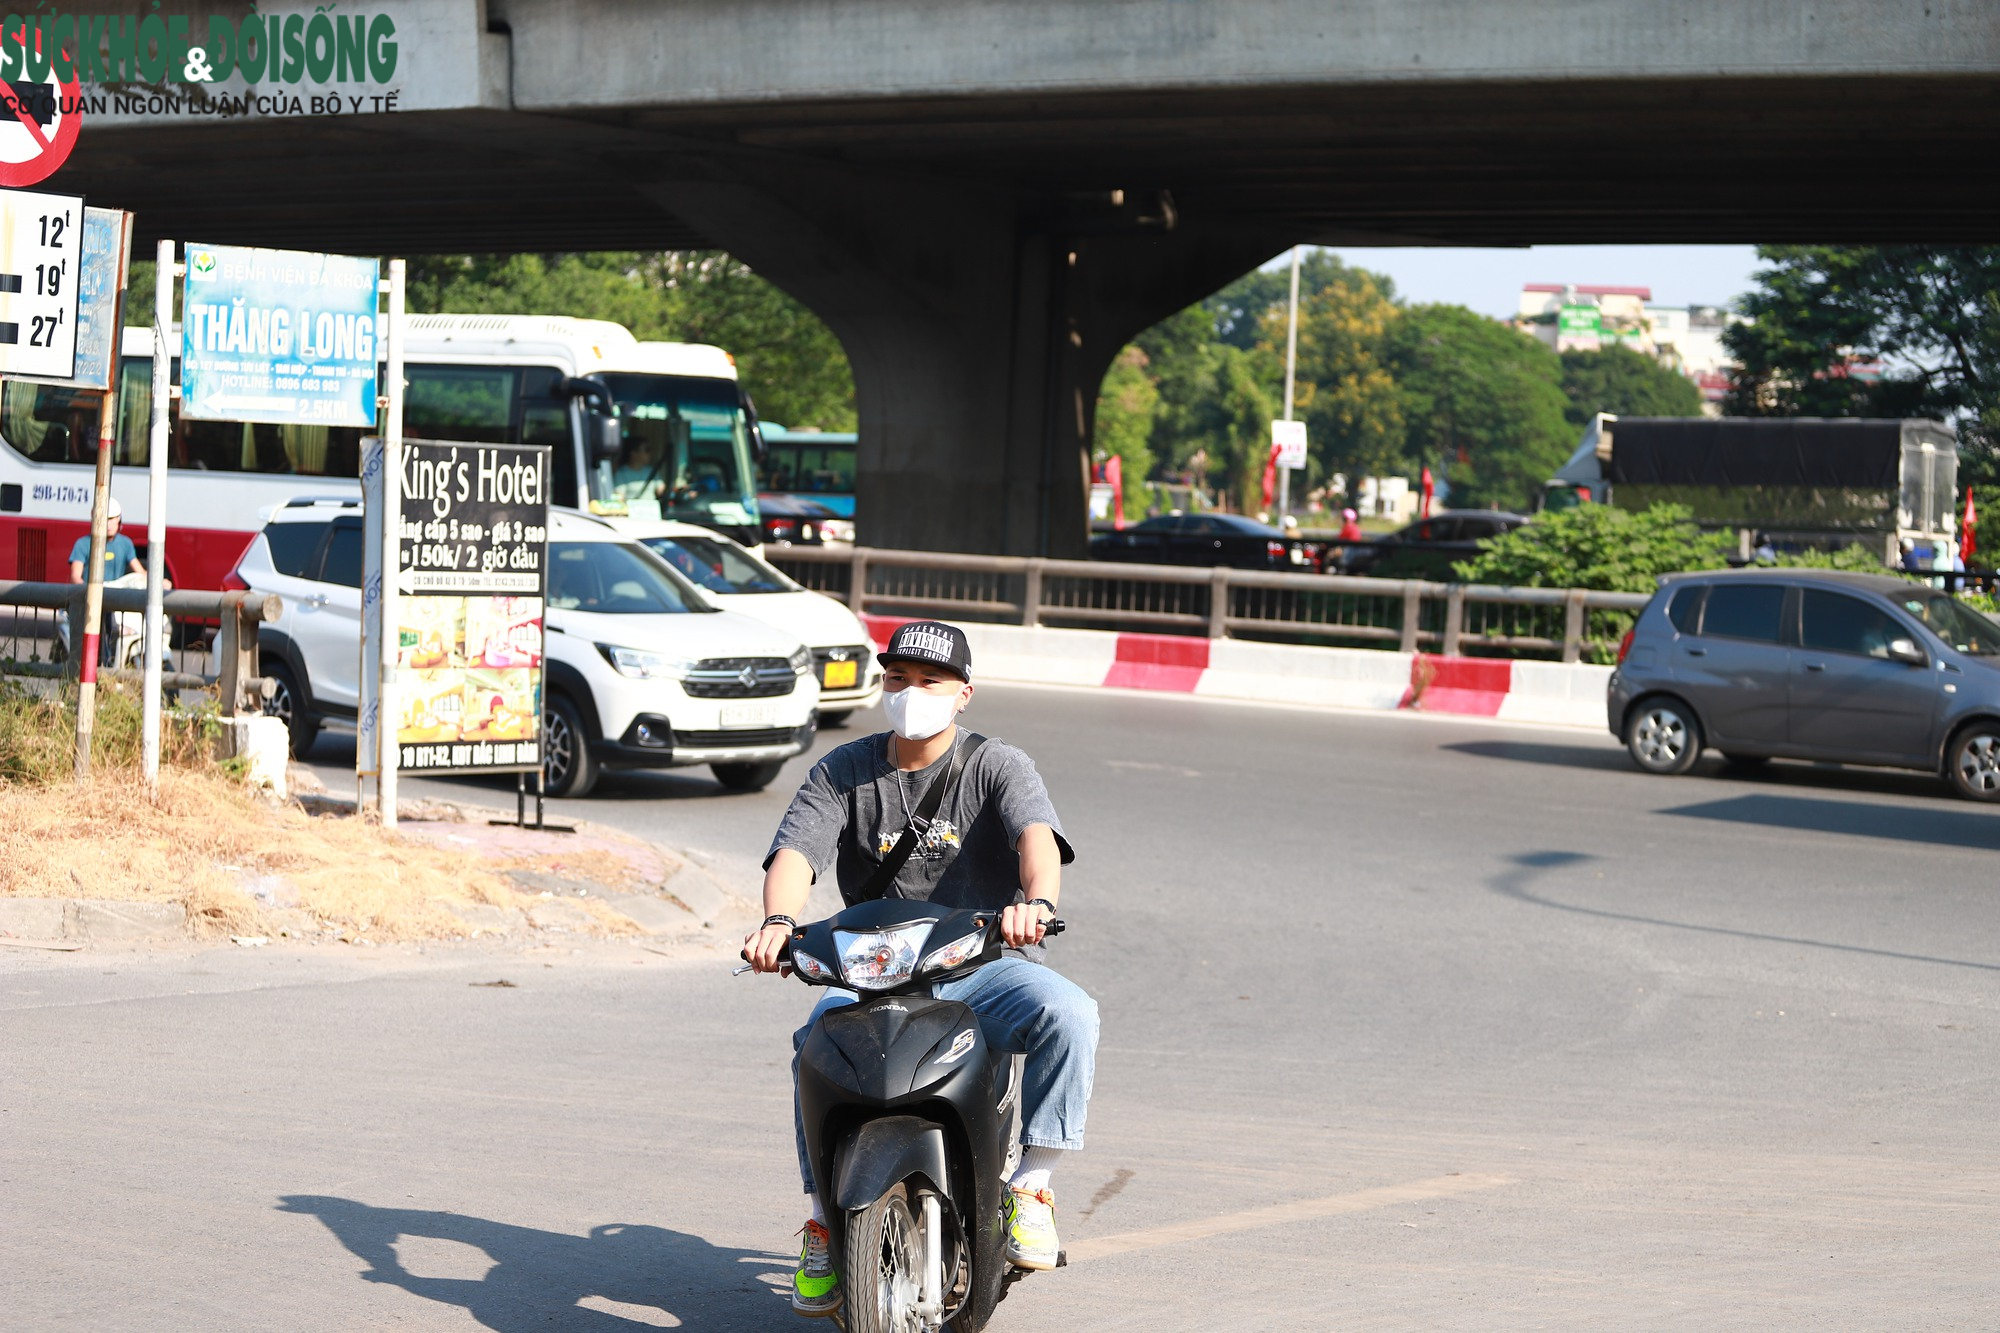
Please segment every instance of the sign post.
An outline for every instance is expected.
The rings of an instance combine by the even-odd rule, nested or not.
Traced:
[[[364,665],[364,676],[374,673],[377,683],[375,702],[378,816],[382,827],[393,830],[398,822],[399,721],[402,707],[398,679],[400,672],[399,583],[402,513],[403,423],[405,260],[391,261],[386,357],[389,388],[386,404],[380,486],[382,543],[379,563],[377,660]]]
[[[95,689],[100,653],[105,552],[107,539],[110,476],[117,431],[117,368],[124,299],[128,285],[132,218],[131,213],[86,208],[78,276],[79,305],[75,375],[68,382],[76,387],[99,390],[99,427],[92,506],[84,622],[78,664],[75,776],[83,780],[89,776],[94,731]]]
[[[148,514],[147,597],[143,625],[142,744],[142,776],[156,794],[159,776],[164,624],[163,606],[167,507],[170,375],[175,282],[183,267],[175,262],[176,242],[164,239],[158,243],[153,340],[151,413],[148,453]]]
[[[1291,252],[1287,344],[1283,409],[1285,426],[1298,425],[1296,461],[1288,461],[1293,455],[1288,442],[1290,436],[1280,440],[1277,423],[1273,422],[1273,443],[1278,449],[1280,527],[1284,515],[1289,513],[1290,470],[1305,467],[1305,450],[1303,425],[1293,421],[1297,342],[1300,274],[1300,248],[1295,245]]]

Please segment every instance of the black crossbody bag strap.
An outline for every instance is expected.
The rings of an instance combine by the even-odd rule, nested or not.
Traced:
[[[934,781],[917,808],[910,824],[867,880],[856,893],[854,901],[866,901],[883,897],[913,852],[921,837],[919,826],[928,826],[941,809],[947,797],[955,788],[966,764],[988,738],[967,731],[964,743],[957,746],[947,770]]]

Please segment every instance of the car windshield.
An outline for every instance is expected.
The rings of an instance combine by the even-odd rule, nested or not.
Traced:
[[[551,546],[548,582],[549,608],[609,614],[680,614],[714,609],[683,588],[657,556],[640,546],[617,542],[558,542]]]
[[[702,589],[721,594],[785,593],[799,590],[799,586],[774,569],[760,562],[732,543],[713,538],[686,536],[645,538],[643,544],[684,577]]]
[[[2000,626],[1945,593],[1907,595],[1902,600],[1902,607],[1918,618],[1947,645],[1967,655],[2000,655]]]

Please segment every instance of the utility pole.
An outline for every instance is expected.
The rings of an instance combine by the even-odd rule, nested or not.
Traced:
[[[1294,246],[1291,254],[1288,332],[1285,372],[1283,416],[1286,421],[1293,421],[1300,276],[1300,247]],[[1289,513],[1289,476],[1292,469],[1280,466],[1279,471],[1279,493],[1278,512],[1279,526],[1283,527],[1283,517]]]

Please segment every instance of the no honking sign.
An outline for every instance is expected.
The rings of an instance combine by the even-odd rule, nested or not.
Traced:
[[[81,126],[79,82],[74,74],[66,83],[56,78],[52,61],[46,74],[39,80],[26,77],[0,79],[0,186],[21,187],[40,183],[62,166],[75,146]],[[21,75],[30,68],[26,48],[32,28],[24,26],[0,31],[0,68]],[[40,35],[36,32],[33,39],[39,52]]]

